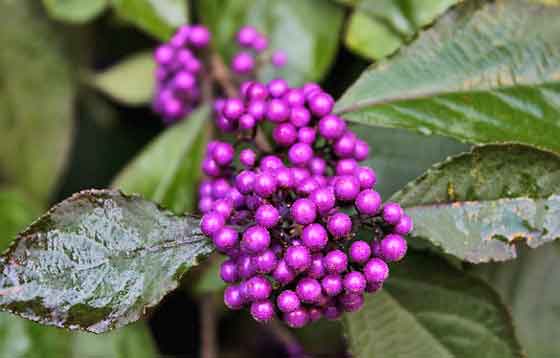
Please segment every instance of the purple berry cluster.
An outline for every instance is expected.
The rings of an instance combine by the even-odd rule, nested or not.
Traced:
[[[166,122],[174,122],[184,117],[196,106],[200,99],[199,77],[203,64],[200,58],[200,53],[208,46],[211,36],[207,28],[200,25],[190,26],[186,25],[179,28],[170,41],[158,47],[155,51],[154,56],[156,64],[156,92],[153,103],[153,110],[162,116]]]
[[[234,73],[241,75],[246,75],[252,73],[255,69],[259,59],[255,55],[263,53],[268,49],[268,40],[266,36],[258,31],[256,28],[247,25],[241,28],[236,35],[237,44],[243,49],[235,54],[231,62],[231,68]],[[276,67],[282,67],[286,64],[287,60],[286,54],[282,50],[277,50],[272,53],[271,60],[272,64]]]
[[[255,320],[265,323],[279,314],[289,327],[301,327],[322,317],[335,320],[344,312],[357,311],[364,303],[364,293],[379,291],[389,274],[388,263],[402,260],[408,246],[404,238],[412,229],[412,221],[397,203],[384,203],[375,189],[376,175],[372,169],[359,164],[369,155],[369,146],[350,130],[343,119],[333,113],[334,99],[316,84],[307,84],[300,88],[290,88],[284,79],[275,79],[268,83],[250,82],[242,85],[240,97],[225,100],[221,106],[218,126],[223,132],[237,131],[237,141],[233,144],[222,141],[211,141],[201,168],[208,178],[200,184],[199,210],[203,213],[200,230],[212,239],[217,249],[229,257],[221,266],[220,276],[228,285],[224,294],[225,306],[236,310],[247,306]],[[265,149],[258,141],[258,133],[263,133],[270,129],[274,144]],[[244,34],[245,28],[239,33],[238,40],[249,45],[251,36]]]

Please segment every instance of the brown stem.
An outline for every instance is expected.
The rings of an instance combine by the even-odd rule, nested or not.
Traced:
[[[201,354],[201,358],[216,358],[217,356],[216,324],[215,299],[213,294],[210,293],[203,296],[200,303],[201,307],[202,343]]]
[[[232,98],[236,98],[239,96],[238,91],[233,81],[229,70],[219,55],[214,52],[211,56],[212,75],[223,89],[227,97]]]

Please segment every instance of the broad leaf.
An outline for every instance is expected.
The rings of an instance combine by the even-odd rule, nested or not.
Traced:
[[[528,357],[555,357],[560,356],[560,343],[558,339],[560,332],[560,317],[558,313],[558,303],[560,295],[560,289],[557,284],[558,277],[560,277],[560,246],[556,243],[552,245],[547,245],[535,250],[523,250],[518,259],[508,263],[477,265],[474,272],[486,279],[501,295],[504,301],[510,305],[519,336]]]
[[[0,176],[6,185],[16,185],[36,201],[40,203],[44,202],[55,184],[66,160],[66,153],[70,144],[72,121],[71,115],[74,90],[69,66],[60,48],[62,42],[42,13],[40,6],[36,1],[26,0],[0,2],[0,101],[0,129],[2,136],[0,143]]]
[[[169,128],[158,137],[127,167],[123,170],[115,180],[112,186],[122,190],[127,193],[137,193],[170,209],[177,213],[181,213],[194,208],[196,197],[196,184],[201,175],[200,164],[204,154],[206,142],[208,138],[207,127],[209,112],[208,107],[203,107],[177,124]]]
[[[118,14],[128,21],[152,35],[162,40],[168,40],[175,28],[188,22],[188,12],[187,1],[183,0],[112,0],[112,4]]]
[[[18,232],[22,231],[27,225],[31,224],[36,217],[40,214],[40,206],[36,205],[32,200],[19,190],[7,188],[0,190],[0,251],[5,250],[16,236]]]
[[[0,264],[0,308],[43,324],[82,330],[98,333],[123,326],[139,319],[166,294],[177,287],[178,281],[187,270],[212,251],[212,244],[199,232],[199,220],[193,217],[177,217],[138,197],[127,197],[116,191],[104,190],[92,190],[79,193],[57,205],[25,231],[19,235],[16,241],[2,257]]]
[[[410,253],[404,261],[391,267],[391,273],[383,289],[375,294],[367,295],[365,305],[361,311],[348,315],[344,320],[351,351],[356,358],[390,357],[394,358],[457,357],[478,357],[483,358],[504,357],[522,357],[521,349],[514,335],[511,318],[495,292],[481,281],[470,277],[437,259]]]
[[[359,0],[350,18],[345,37],[345,43],[350,49],[359,54],[374,60],[379,60],[393,53],[402,45],[406,43],[423,27],[431,23],[447,9],[460,0],[426,0],[422,1],[404,0]]]
[[[336,111],[344,114],[347,119],[372,125],[405,128],[425,133],[439,134],[474,143],[509,141],[531,144],[540,147],[560,151],[560,84],[559,80],[560,66],[560,7],[549,7],[520,0],[500,0],[495,2],[466,1],[444,16],[429,30],[421,34],[418,40],[391,59],[367,70],[337,103]]]
[[[470,262],[504,261],[516,257],[516,243],[524,239],[531,248],[560,237],[560,223],[558,219],[560,212],[560,158],[554,154],[520,145],[493,145],[476,148],[473,152],[452,158],[435,166],[421,177],[409,184],[392,198],[405,207],[408,214],[413,217],[415,225],[413,235],[427,239],[445,252]]]
[[[105,10],[108,4],[108,0],[43,0],[43,3],[47,10],[50,16],[58,20],[71,22],[72,23],[84,23],[94,18],[104,10]]]
[[[449,156],[469,150],[469,146],[448,138],[435,136],[426,136],[400,129],[386,128],[377,128],[354,124],[351,129],[370,144],[370,157],[364,164],[374,169],[377,176],[377,182],[375,189],[386,199],[409,182],[419,176],[434,164],[445,159]]]
[[[155,63],[151,53],[145,52],[134,55],[111,67],[103,72],[97,74],[92,77],[90,83],[95,87],[108,95],[118,101],[130,105],[142,105],[150,102],[153,95],[155,83],[154,79]]]
[[[265,0],[218,0],[214,1],[198,0],[198,13],[203,23],[209,26],[213,34],[213,44],[222,53],[226,53],[228,58],[238,49],[234,36],[241,26],[248,24],[255,26],[269,38],[269,47],[274,50],[282,50],[286,52],[288,59],[287,66],[281,70],[273,70],[269,68],[263,75],[263,80],[267,80],[273,77],[284,77],[293,85],[299,85],[306,81],[319,81],[328,69],[336,54],[343,17],[343,9],[339,6],[323,0],[310,0],[306,1],[294,0],[273,1]]]

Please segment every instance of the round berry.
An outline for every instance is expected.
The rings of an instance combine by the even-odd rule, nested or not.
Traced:
[[[316,210],[316,206],[311,200],[302,198],[296,200],[293,204],[290,211],[292,217],[295,222],[299,224],[304,225],[310,224],[315,221],[317,215]]]
[[[277,183],[279,187],[284,188],[288,188],[292,187],[293,183],[292,171],[288,168],[283,167],[275,171]]]
[[[355,160],[360,161],[366,160],[369,154],[369,146],[365,141],[357,139],[355,144],[353,156],[354,156]]]
[[[304,180],[311,176],[310,172],[304,168],[294,167],[295,168],[290,168],[292,174],[293,182],[294,185],[298,185]]]
[[[284,165],[282,161],[278,156],[274,155],[268,155],[264,157],[263,157],[260,162],[260,169],[265,172],[269,171],[271,172],[279,169],[283,167],[284,167]]]
[[[327,245],[328,241],[328,235],[326,229],[320,224],[314,223],[306,226],[303,230],[301,235],[301,239],[304,245],[312,251],[318,251],[322,249]]]
[[[368,215],[372,215],[376,214],[379,210],[381,206],[381,199],[380,195],[376,192],[370,189],[367,189],[360,192],[355,200],[355,204],[357,209],[361,214]]]
[[[316,138],[316,131],[314,128],[308,127],[303,127],[298,130],[298,138],[299,142],[305,143],[310,145],[314,143]]]
[[[213,199],[210,197],[201,197],[198,204],[198,208],[200,212],[204,214],[208,212],[212,209],[213,203]]]
[[[311,262],[311,255],[309,250],[304,246],[298,245],[296,246],[290,246],[286,251],[284,259],[285,259],[287,265],[291,268],[297,272],[300,272],[305,270],[310,266]]]
[[[394,234],[390,234],[381,240],[380,246],[381,256],[387,261],[392,262],[401,260],[405,256],[407,249],[407,245],[406,241],[402,236]]]
[[[255,119],[252,115],[248,114],[244,114],[242,115],[241,115],[238,121],[239,128],[242,130],[249,130],[255,127],[256,123]]]
[[[234,120],[239,118],[244,112],[244,105],[242,101],[238,99],[232,98],[226,101],[223,108],[222,112],[223,116],[227,118],[227,119]]]
[[[265,277],[261,276],[255,276],[247,280],[246,284],[247,294],[248,298],[252,301],[258,301],[266,299],[269,297],[272,291],[272,287],[269,281]]]
[[[403,211],[399,204],[390,202],[384,205],[382,215],[384,220],[388,223],[393,225],[397,224],[400,220],[403,214]]]
[[[374,258],[369,260],[366,264],[363,269],[363,273],[368,283],[372,283],[381,282],[385,281],[388,277],[389,273],[389,268],[386,263],[382,260],[378,258]]]
[[[260,83],[253,83],[247,90],[247,97],[251,100],[265,100],[268,96],[268,91],[265,85],[264,85]]]
[[[220,276],[223,281],[227,283],[232,283],[237,281],[238,279],[238,275],[237,266],[235,262],[231,259],[228,259],[221,264],[220,269]]]
[[[332,97],[326,93],[322,92],[318,92],[320,93],[315,94],[309,98],[309,106],[312,112],[315,116],[322,117],[330,113],[334,106],[334,101]]]
[[[351,201],[356,198],[360,191],[360,185],[358,180],[355,176],[347,175],[337,177],[334,183],[334,190],[335,196],[338,200],[345,201]]]
[[[290,122],[295,126],[299,128],[304,127],[308,125],[311,119],[311,114],[305,107],[299,106],[295,106],[297,107],[292,107],[290,115]]]
[[[267,229],[263,227],[259,226],[252,226],[243,233],[242,238],[243,247],[248,251],[255,254],[262,252],[269,247],[270,243],[270,235]]]
[[[305,326],[309,321],[309,315],[306,309],[304,308],[299,308],[291,312],[287,313],[284,314],[284,320],[287,325],[292,328],[301,328]]]
[[[212,236],[224,227],[225,221],[224,217],[220,214],[213,212],[209,212],[211,213],[204,214],[201,220],[201,230],[204,234],[208,236]]]
[[[222,252],[226,252],[231,249],[237,244],[238,240],[238,232],[234,229],[230,227],[224,226],[212,236],[213,242],[217,249]]]
[[[406,235],[408,234],[412,231],[413,227],[413,222],[411,218],[407,215],[403,214],[401,218],[394,228],[394,233],[400,235]]]
[[[247,170],[243,170],[236,176],[235,181],[235,186],[238,191],[243,194],[247,194],[252,192],[254,187],[255,178],[255,174],[251,171]]]
[[[290,290],[285,290],[277,296],[277,305],[280,311],[287,313],[291,312],[299,308],[301,304],[300,300],[298,296],[294,291]]]
[[[212,195],[214,199],[220,199],[225,197],[231,188],[231,186],[228,181],[223,178],[215,179],[212,185]]]
[[[237,268],[239,276],[243,279],[246,279],[251,277],[255,274],[256,270],[256,268],[254,264],[251,256],[246,254],[241,254],[236,260]]]
[[[320,283],[316,280],[312,278],[302,278],[298,283],[296,287],[296,292],[301,301],[308,303],[313,303],[317,301],[321,295],[321,287]]]
[[[314,175],[323,175],[325,172],[327,168],[327,164],[325,160],[323,158],[319,157],[315,157],[310,160],[308,165],[310,172]]]
[[[276,50],[272,55],[271,63],[272,61],[272,63],[275,67],[280,68],[286,65],[287,61],[287,57],[286,53],[280,50]]]
[[[376,175],[372,168],[366,167],[361,167],[356,170],[355,174],[360,184],[360,188],[363,189],[371,189],[376,183]]]
[[[350,218],[347,214],[343,213],[336,213],[329,217],[327,221],[327,228],[330,233],[336,238],[340,238],[345,236],[349,234],[352,229],[352,222]]]
[[[242,149],[239,155],[239,159],[242,165],[246,167],[250,167],[254,166],[256,159],[256,153],[251,149]]]
[[[303,180],[298,184],[296,189],[297,193],[303,196],[307,196],[311,194],[311,193],[319,188],[319,183],[314,177],[310,177]]]
[[[272,303],[267,300],[263,300],[265,301],[253,302],[250,307],[250,312],[252,316],[257,322],[264,323],[268,322],[273,319],[274,315],[274,307]]]
[[[302,90],[297,88],[293,88],[295,89],[290,89],[285,93],[283,98],[289,106],[293,109],[296,107],[304,109],[307,111],[303,106],[305,105],[305,96]],[[295,123],[293,124],[297,126]]]
[[[328,320],[336,320],[341,317],[342,311],[335,305],[331,305],[326,307],[323,309],[323,316]]]
[[[263,100],[254,100],[249,103],[247,110],[247,113],[251,115],[256,119],[254,120],[260,121],[264,118],[267,111],[267,103]]]
[[[289,283],[293,281],[296,275],[294,271],[288,266],[285,260],[280,260],[272,273],[273,278],[279,283],[283,285],[289,284]]]
[[[272,97],[279,98],[281,97],[288,91],[289,87],[287,81],[283,79],[279,78],[278,79],[274,79],[270,81],[267,87],[269,92]]]
[[[358,163],[353,159],[342,159],[337,162],[335,170],[337,176],[353,175],[355,174],[358,168]]]
[[[371,246],[367,242],[360,240],[353,242],[350,246],[349,251],[349,255],[350,261],[355,262],[361,264],[367,262],[371,255]]]
[[[339,301],[344,311],[349,312],[355,312],[357,311],[363,306],[364,302],[364,298],[363,294],[349,293],[345,293],[339,297]]]
[[[257,210],[255,214],[255,220],[257,224],[266,228],[270,228],[274,226],[279,222],[280,216],[278,210],[274,206],[267,204],[260,206]]]
[[[296,141],[297,137],[297,131],[295,127],[290,123],[282,123],[274,128],[272,136],[275,142],[281,146],[287,147],[292,145]]]
[[[347,158],[352,157],[355,147],[356,139],[356,135],[350,131],[346,131],[334,144],[333,149],[335,154],[339,157],[343,158]]]
[[[321,283],[323,290],[327,295],[332,297],[336,296],[342,292],[343,288],[343,281],[340,275],[336,274],[331,274],[326,276],[322,279]]]
[[[269,249],[254,257],[254,263],[257,272],[262,273],[269,273],[275,269],[278,261],[276,255],[272,250]]]
[[[290,162],[297,166],[302,166],[306,165],[313,156],[313,151],[312,147],[308,144],[304,143],[296,143],[289,148],[288,154],[288,158]]]
[[[357,271],[353,271],[346,274],[343,281],[343,285],[346,291],[350,293],[356,293],[358,294],[363,293],[366,287],[366,280],[363,274]]]
[[[258,35],[258,32],[254,27],[250,26],[244,26],[238,31],[237,36],[237,41],[241,46],[246,47],[252,47],[253,43]]]
[[[214,202],[212,206],[212,210],[220,214],[226,219],[230,217],[233,210],[233,205],[231,201],[227,199],[219,199],[215,201]]]
[[[319,253],[316,253],[312,255],[312,259],[311,264],[307,272],[307,275],[312,278],[318,279],[323,277],[325,274],[325,269],[323,263],[323,255]]]
[[[166,45],[162,45],[156,49],[154,56],[156,63],[162,66],[166,66],[170,64],[173,61],[175,53],[174,49],[170,46]]]
[[[256,174],[253,190],[256,194],[263,198],[271,196],[276,190],[277,186],[276,180],[273,175],[267,172],[264,172],[257,175]]]
[[[333,188],[328,187],[323,188],[319,188],[309,195],[309,199],[316,205],[317,209],[320,213],[324,213],[328,211],[334,207],[336,201]]]
[[[241,309],[244,304],[244,300],[241,294],[240,288],[237,284],[226,287],[224,294],[224,302],[226,306],[230,309],[235,310]]]
[[[207,28],[201,25],[195,25],[190,28],[188,35],[188,39],[189,43],[195,47],[200,48],[207,46],[210,41],[211,35]]]
[[[232,145],[228,143],[223,142],[219,142],[214,145],[212,152],[212,157],[216,162],[219,166],[225,166],[231,164],[232,160],[233,160],[235,151]]]
[[[366,286],[365,292],[370,293],[374,293],[378,291],[383,287],[383,283],[381,282],[368,282]]]
[[[245,74],[249,73],[254,69],[255,65],[255,61],[252,54],[248,52],[242,51],[234,56],[232,60],[231,67],[233,71],[239,74]]]
[[[315,307],[310,307],[308,310],[309,320],[310,322],[314,322],[319,320],[323,316],[322,312],[319,308]]]
[[[346,131],[347,126],[345,122],[339,117],[335,115],[327,115],[320,120],[318,126],[319,134],[326,139],[330,140],[334,140],[340,138]]]
[[[347,268],[348,262],[346,254],[342,251],[338,249],[329,252],[324,258],[324,263],[325,268],[329,273],[338,274],[343,273]]]

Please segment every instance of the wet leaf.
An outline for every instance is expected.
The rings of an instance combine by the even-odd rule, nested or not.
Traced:
[[[116,178],[112,186],[130,194],[137,193],[177,213],[182,213],[195,207],[197,190],[196,185],[201,175],[200,166],[204,153],[206,143],[209,137],[207,133],[209,117],[209,107],[202,107],[179,123],[169,128],[148,145],[144,151],[129,164]]]
[[[337,104],[336,110],[350,120],[376,126],[399,127],[427,134],[438,134],[473,143],[485,143],[509,141],[524,143],[560,152],[560,143],[557,139],[560,131],[560,23],[556,20],[560,14],[560,7],[549,7],[520,0],[499,0],[494,2],[476,1],[463,2],[438,20],[432,28],[422,33],[418,39],[394,57],[368,69],[344,95]]]
[[[455,357],[522,357],[521,348],[515,337],[510,316],[497,295],[492,289],[481,281],[468,276],[435,257],[428,257],[410,253],[404,261],[391,267],[391,275],[380,292],[366,296],[366,303],[362,310],[346,316],[344,323],[353,357],[364,358],[392,357],[396,358]]]
[[[560,355],[560,343],[557,338],[560,334],[560,317],[558,309],[558,303],[560,292],[557,281],[560,276],[560,247],[557,242],[534,250],[522,250],[520,257],[513,261],[505,263],[476,265],[473,272],[482,277],[499,292],[504,301],[511,306],[517,333],[529,357],[555,357]]]
[[[521,145],[492,145],[473,149],[472,153],[463,154],[438,164],[394,195],[392,199],[401,203],[415,222],[414,236],[425,238],[445,252],[470,262],[504,261],[516,257],[516,243],[526,242],[532,248],[560,237],[560,191],[560,158],[554,154]]]
[[[350,18],[345,37],[345,43],[353,51],[372,60],[379,60],[393,53],[402,45],[410,41],[415,34],[423,27],[431,23],[451,6],[455,4],[460,0],[427,0],[423,1],[403,0],[359,0]]]
[[[262,73],[261,80],[268,80],[274,77],[284,77],[293,85],[299,85],[307,81],[319,81],[328,69],[335,57],[342,25],[343,13],[342,7],[327,1],[319,0],[310,0],[306,1],[294,0],[273,1],[265,0],[220,0],[214,1],[198,0],[198,13],[203,23],[209,26],[213,34],[213,45],[229,58],[239,49],[235,41],[235,35],[241,26],[248,24],[255,26],[269,38],[269,48],[275,50],[283,50],[287,55],[288,59],[287,66],[280,70],[274,70],[270,66]]]
[[[43,0],[43,3],[49,14],[49,15],[58,20],[74,23],[84,23],[93,19],[106,9],[108,5],[108,0]]]
[[[44,324],[99,333],[123,326],[141,318],[149,308],[157,304],[167,293],[176,288],[182,275],[212,251],[212,244],[199,232],[199,220],[191,216],[179,217],[158,208],[155,204],[136,197],[127,197],[116,191],[106,190],[92,190],[81,192],[57,205],[25,231],[19,235],[16,241],[2,257],[0,264],[0,307],[28,319]]]
[[[130,105],[144,105],[151,101],[153,94],[155,85],[154,78],[155,64],[152,54],[148,52],[144,52],[133,55],[119,63],[102,72],[97,74],[92,77],[90,83],[95,87],[119,102]]]
[[[70,144],[72,124],[72,107],[74,88],[70,67],[61,49],[61,40],[43,14],[39,4],[35,0],[0,1],[0,4],[0,71],[0,130],[2,137],[0,144],[0,177],[5,185],[13,185],[22,190],[38,203],[44,203],[56,183],[67,158],[67,151]]]
[[[112,5],[120,16],[131,23],[150,34],[162,40],[168,40],[176,28],[184,24],[188,23],[188,9],[186,0],[112,0]]]

